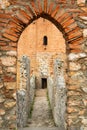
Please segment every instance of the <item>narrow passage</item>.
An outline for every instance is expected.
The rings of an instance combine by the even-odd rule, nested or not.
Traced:
[[[49,102],[47,98],[47,89],[38,89],[37,91],[36,89],[36,94],[33,108],[32,115],[31,119],[29,119],[29,127],[54,127],[54,122],[52,117],[52,113],[50,107]]]

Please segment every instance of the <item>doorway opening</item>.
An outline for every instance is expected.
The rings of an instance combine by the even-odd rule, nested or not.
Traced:
[[[47,78],[42,78],[42,89],[48,88],[47,87]]]

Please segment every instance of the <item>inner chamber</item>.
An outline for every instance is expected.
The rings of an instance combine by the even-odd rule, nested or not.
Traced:
[[[47,79],[50,77],[54,78],[54,60],[57,58],[61,59],[65,64],[66,58],[66,50],[65,39],[64,39],[62,34],[54,24],[48,20],[43,18],[39,18],[33,22],[25,29],[21,35],[19,40],[18,43],[18,59],[19,59],[24,55],[28,56],[30,60],[30,76],[34,75],[36,78],[36,88],[43,88],[41,89],[47,88]],[[20,84],[19,83],[19,74],[20,68],[18,64],[17,71],[17,76],[18,74],[17,81],[18,79],[17,84]]]

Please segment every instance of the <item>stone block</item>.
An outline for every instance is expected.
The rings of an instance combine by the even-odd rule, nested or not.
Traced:
[[[0,116],[6,115],[4,114],[6,113],[5,110],[1,109],[0,109]]]
[[[30,97],[31,99],[30,92],[30,65],[29,58],[26,56],[22,56],[20,60],[19,59],[20,65],[20,78],[19,76],[20,80],[19,89],[17,92],[17,126],[21,128],[25,126],[26,126],[27,122],[30,109],[31,105],[29,104],[31,104]]]
[[[3,120],[1,116],[0,119],[0,128],[2,128],[2,125],[4,121]]]
[[[17,127],[22,128],[25,126],[26,126],[28,117],[28,112],[29,114],[28,107],[28,100],[26,96],[26,91],[22,89],[18,91],[17,92]]]
[[[86,53],[77,53],[79,54],[74,53],[70,53],[68,56],[69,61],[75,61],[81,58],[85,58],[86,57]]]
[[[4,105],[6,109],[10,109],[14,107],[16,104],[16,102],[14,101],[6,101],[4,104]]]
[[[83,118],[85,119],[82,119],[82,121],[83,125],[87,126],[87,119]]]
[[[3,84],[1,82],[0,85],[0,89],[3,88]]]
[[[2,96],[0,96],[0,103],[1,103],[5,102],[5,98]]]
[[[84,5],[85,4],[85,0],[77,0],[77,4],[80,5]]]
[[[15,75],[6,75],[4,76],[3,77],[3,81],[6,82],[14,82],[16,79]]]
[[[8,51],[6,54],[6,55],[11,56],[17,56],[17,52],[15,51]]]
[[[60,59],[56,59],[54,63],[54,91],[53,89],[54,93],[54,102],[53,115],[55,123],[58,127],[64,127],[65,129],[65,118],[66,104],[66,86],[64,76],[64,72],[63,74],[64,68],[64,62]]]
[[[8,67],[7,70],[8,74],[9,72],[12,73],[16,74],[16,71],[17,73],[16,67]]]
[[[7,66],[12,66],[16,64],[16,58],[14,57],[7,56],[9,57],[5,56],[4,56],[2,57],[1,58],[2,65]]]
[[[0,67],[0,74],[3,74],[2,67]]]
[[[87,29],[84,29],[83,31],[83,35],[86,39],[87,37]]]
[[[4,84],[6,88],[6,89],[11,90],[15,90],[17,87],[16,82],[5,82]]]
[[[78,63],[70,62],[69,67],[70,65],[70,71],[77,71],[81,69],[81,65]]]
[[[10,2],[7,0],[1,0],[0,3],[0,7],[1,9],[5,9],[6,7],[10,6]]]
[[[87,92],[87,87],[83,87],[81,88],[86,94]]]
[[[30,88],[29,95],[30,107],[29,109],[31,109],[32,104],[33,104],[35,93],[36,84],[35,83],[35,76],[34,75],[30,77]]]

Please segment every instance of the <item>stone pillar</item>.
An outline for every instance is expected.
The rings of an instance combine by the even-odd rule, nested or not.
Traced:
[[[20,61],[20,84],[19,88],[20,88],[17,92],[17,126],[22,128],[22,127],[26,126],[29,113],[30,109],[29,111],[29,96],[30,82],[30,62],[27,56],[22,56],[21,60]]]
[[[65,114],[66,108],[66,86],[64,76],[64,71],[63,73],[64,69],[64,68],[63,64],[64,66],[64,61],[60,60],[61,59],[56,59],[54,63],[54,105],[53,112],[54,120],[56,125],[64,130],[66,128],[65,117],[66,112]]]

